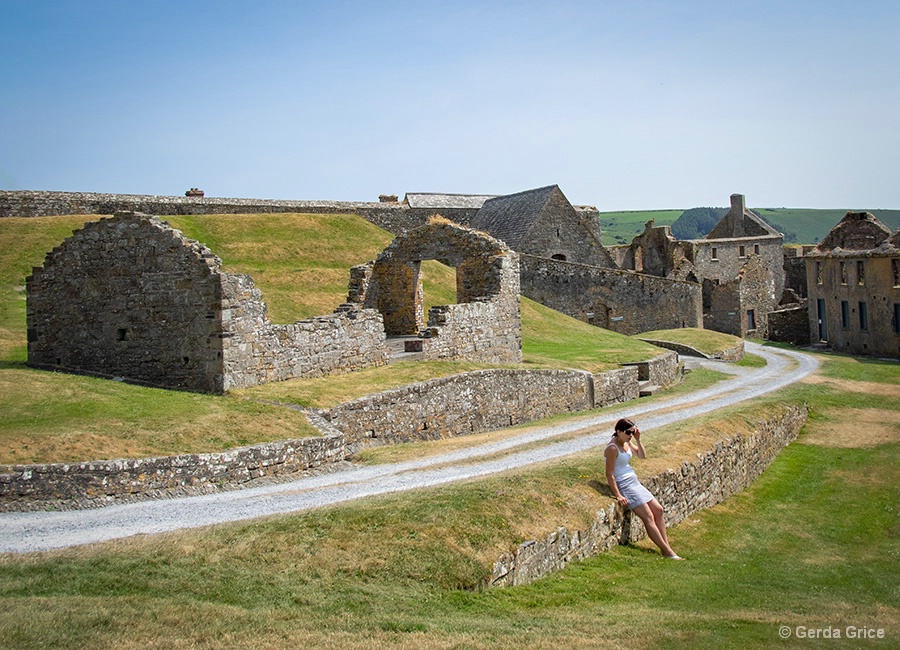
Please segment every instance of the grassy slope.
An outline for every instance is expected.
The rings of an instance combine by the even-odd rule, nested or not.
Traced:
[[[900,623],[900,593],[896,584],[900,450],[900,400],[896,364],[824,354],[821,378],[724,414],[653,431],[646,436],[651,458],[636,465],[639,475],[681,461],[666,450],[671,446],[690,458],[696,436],[737,431],[784,402],[808,401],[813,415],[799,437],[751,489],[669,531],[671,542],[689,561],[681,563],[663,561],[647,542],[615,549],[526,587],[480,592],[474,588],[489,572],[492,559],[524,540],[549,533],[558,525],[582,526],[607,499],[601,492],[600,451],[482,480],[372,499],[319,511],[22,557],[0,556],[0,639],[13,648],[73,647],[272,648],[305,646],[349,648],[411,648],[782,647],[803,647],[803,642],[779,640],[779,626],[846,629],[851,625],[886,630],[887,637],[849,645],[894,647]],[[849,437],[841,423],[853,419],[867,435]]]
[[[324,379],[271,384],[224,397],[181,394],[82,377],[38,371],[26,367],[24,282],[33,267],[41,264],[46,253],[84,223],[86,216],[31,219],[0,219],[0,412],[0,463],[54,462],[211,451],[253,443],[317,434],[302,414],[243,401],[240,396],[280,400],[312,406],[327,406],[377,390],[484,366],[460,363],[407,364]],[[350,266],[372,259],[391,241],[391,235],[359,218],[329,215],[221,215],[171,217],[166,220],[189,236],[205,243],[221,258],[227,271],[250,273],[262,291],[273,322],[287,322],[330,312],[345,300]],[[611,368],[620,362],[651,358],[660,350],[629,338],[588,326],[525,299],[522,303],[525,367],[574,367],[597,371]],[[426,305],[455,302],[455,271],[431,260],[423,264]]]

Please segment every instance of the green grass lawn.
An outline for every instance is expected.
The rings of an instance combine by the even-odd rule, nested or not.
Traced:
[[[812,416],[800,435],[751,488],[669,530],[670,541],[688,561],[667,562],[646,542],[620,547],[527,586],[483,591],[478,588],[498,554],[559,525],[582,527],[605,498],[591,486],[602,475],[600,451],[484,479],[399,495],[386,496],[311,512],[39,554],[0,557],[0,646],[12,648],[281,648],[311,645],[328,648],[448,648],[749,647],[895,647],[900,629],[900,588],[897,583],[900,486],[900,393],[897,363],[871,361],[862,369],[854,358],[822,354],[823,369],[810,381],[726,413],[654,431],[651,457],[659,459],[685,438],[720,427],[740,427],[782,403],[808,402]],[[883,629],[886,636],[861,642],[797,640],[804,629],[836,629],[845,634],[849,627]],[[778,637],[782,625],[793,635],[787,642]],[[641,475],[654,463],[650,459],[636,466]]]
[[[85,461],[98,459],[217,451],[243,445],[319,434],[301,413],[242,399],[288,402],[313,407],[324,407],[392,387],[488,366],[466,363],[406,364],[327,378],[281,382],[223,396],[189,395],[78,376],[40,371],[26,367],[25,304],[25,279],[34,267],[43,264],[44,255],[92,217],[0,218],[0,413],[0,464]],[[360,218],[343,215],[251,215],[176,216],[165,219],[188,236],[206,244],[221,258],[226,271],[250,273],[263,294],[273,322],[288,322],[330,312],[346,300],[350,266],[371,260],[392,240],[391,235]],[[617,367],[620,362],[646,360],[662,351],[635,339],[590,326],[523,298],[522,309],[524,367],[572,367],[596,372]],[[434,261],[423,262],[423,282],[426,307],[455,302],[455,270]]]

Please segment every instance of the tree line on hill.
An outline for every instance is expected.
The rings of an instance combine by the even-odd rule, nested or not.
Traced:
[[[706,237],[727,212],[729,208],[705,207],[699,207],[686,210],[671,224],[671,230],[674,236],[680,240],[700,239]],[[783,226],[774,224],[763,216],[759,215],[767,224],[784,233],[784,242],[797,242],[797,237],[795,233],[784,230]]]

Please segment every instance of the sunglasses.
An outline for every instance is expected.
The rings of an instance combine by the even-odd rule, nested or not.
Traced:
[[[628,429],[630,430],[625,430],[621,432],[623,433],[630,436],[634,434],[634,430],[632,429]]]

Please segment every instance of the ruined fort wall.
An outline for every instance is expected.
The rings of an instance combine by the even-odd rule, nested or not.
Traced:
[[[156,219],[129,215],[89,223],[47,255],[44,264],[26,280],[28,360],[30,366],[129,379],[153,385],[211,392],[223,390],[224,378],[222,363],[220,315],[221,283],[220,262],[209,250]]]
[[[0,511],[39,508],[50,502],[66,507],[92,505],[143,498],[210,492],[239,485],[261,477],[276,477],[344,460],[367,445],[409,441],[420,441],[481,432],[541,419],[561,413],[578,412],[638,398],[638,368],[628,367],[594,375],[580,371],[507,369],[484,370],[421,382],[350,401],[321,412],[307,411],[308,420],[322,432],[323,436],[255,445],[221,452],[138,459],[102,460],[76,463],[0,466]]]
[[[527,297],[580,320],[624,334],[632,334],[659,329],[687,327],[702,327],[702,293],[700,285],[691,282],[672,280],[626,271],[570,263],[527,255],[520,255],[521,292]]]
[[[220,260],[201,244],[187,238],[154,216],[121,212],[114,217],[91,222],[47,255],[43,268],[36,268],[26,283],[29,366],[92,374],[174,389],[215,392],[293,378],[310,377],[386,364],[389,357],[380,313],[348,306],[334,314],[278,326],[268,321],[262,295],[248,275],[222,273]]]

